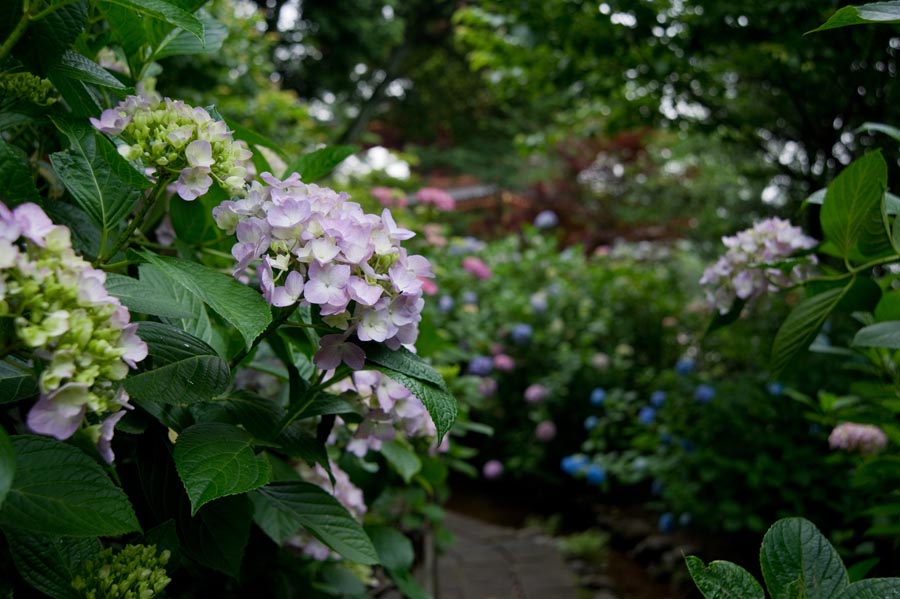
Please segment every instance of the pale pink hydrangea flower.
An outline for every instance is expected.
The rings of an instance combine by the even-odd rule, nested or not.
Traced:
[[[441,189],[433,187],[425,187],[417,191],[415,195],[416,200],[423,204],[429,204],[434,206],[441,211],[451,211],[455,209],[456,205],[455,199],[447,192]]]
[[[493,356],[494,366],[496,369],[507,372],[512,372],[515,368],[515,361],[511,356],[501,353]]]
[[[406,196],[400,188],[378,187],[373,187],[370,192],[379,202],[383,207],[390,208],[405,208],[408,204]]]
[[[527,403],[534,404],[539,403],[548,397],[550,392],[548,388],[540,384],[532,384],[527,387],[524,393],[524,398]]]
[[[552,440],[556,437],[557,431],[556,425],[552,421],[546,420],[538,424],[535,429],[535,437],[542,442],[548,442]]]
[[[749,301],[782,288],[800,284],[809,274],[809,266],[816,263],[815,256],[808,257],[804,263],[799,263],[787,272],[781,268],[763,266],[784,260],[799,251],[813,248],[818,242],[803,234],[802,230],[779,218],[771,218],[759,222],[751,228],[722,239],[728,250],[718,261],[706,269],[699,283],[709,288],[706,293],[710,305],[722,314],[729,313],[735,297]]]
[[[482,470],[483,477],[489,480],[494,480],[499,478],[504,473],[504,465],[498,460],[490,460],[484,464]]]
[[[854,423],[842,423],[833,429],[829,436],[829,444],[832,449],[839,449],[847,451],[854,451],[864,454],[869,454],[877,452],[885,448],[888,443],[887,436],[878,426]]]
[[[492,272],[489,266],[480,259],[474,256],[469,256],[464,259],[462,264],[463,269],[480,279],[485,280],[490,279],[492,275]]]

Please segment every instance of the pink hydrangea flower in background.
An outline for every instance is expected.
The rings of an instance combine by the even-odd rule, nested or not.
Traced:
[[[432,281],[422,277],[418,277],[422,285],[422,290],[424,294],[431,296],[435,295],[439,293],[439,289],[437,285]]]
[[[444,236],[441,225],[433,223],[423,225],[423,229],[426,240],[430,245],[440,248],[448,246],[448,239]]]
[[[602,352],[598,352],[592,356],[591,361],[592,366],[598,370],[604,371],[608,369],[610,365],[610,359],[607,354]]]
[[[376,198],[383,207],[390,208],[404,208],[408,205],[408,201],[403,191],[399,189],[380,186],[374,187],[370,190],[371,195]]]
[[[535,429],[535,437],[542,442],[548,442],[552,440],[556,437],[557,431],[556,425],[552,421],[546,420],[538,424]]]
[[[776,217],[761,221],[749,229],[721,238],[728,250],[716,263],[706,269],[699,283],[708,288],[706,293],[710,306],[723,314],[729,313],[735,298],[749,301],[784,287],[789,287],[800,283],[809,275],[810,265],[817,263],[813,255],[786,272],[783,268],[759,266],[782,261],[800,250],[810,249],[819,242],[805,235],[799,227],[793,226],[787,221]]]
[[[515,368],[515,363],[514,359],[510,356],[506,354],[501,353],[496,355],[493,357],[494,363],[494,367],[499,370],[507,372],[512,372]]]
[[[474,256],[469,256],[464,259],[462,265],[463,269],[480,279],[485,280],[490,279],[492,275],[491,269],[480,259]]]
[[[847,451],[854,451],[864,454],[875,453],[885,448],[888,443],[887,436],[878,426],[854,423],[842,423],[833,429],[828,438],[830,449],[839,449]]]
[[[527,403],[534,404],[539,403],[549,396],[549,389],[541,384],[533,384],[528,386],[524,393],[524,397]]]
[[[487,479],[492,480],[499,478],[503,474],[504,468],[503,464],[498,460],[490,460],[483,465],[482,472],[483,476]]]
[[[491,397],[495,395],[498,389],[498,384],[496,380],[492,378],[488,377],[484,377],[479,381],[478,386],[479,393],[484,397]]]
[[[435,187],[423,187],[415,195],[416,200],[423,204],[429,204],[441,211],[451,211],[455,209],[456,205],[455,199],[446,191]]]

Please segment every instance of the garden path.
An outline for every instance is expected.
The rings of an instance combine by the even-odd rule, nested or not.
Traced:
[[[499,526],[456,513],[448,511],[444,525],[456,536],[456,542],[439,557],[437,567],[437,599],[577,599],[576,583],[557,548],[547,539],[532,532]]]

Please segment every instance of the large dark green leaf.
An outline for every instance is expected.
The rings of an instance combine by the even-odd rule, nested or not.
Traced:
[[[187,289],[237,329],[243,337],[247,347],[266,329],[272,318],[268,305],[259,293],[248,287],[241,284],[228,275],[212,270],[200,264],[175,258],[166,258],[147,252],[141,252],[140,255],[177,283]]]
[[[356,148],[352,146],[331,146],[314,151],[304,155],[289,163],[285,171],[286,175],[296,172],[301,175],[301,180],[306,183],[312,183],[327,175],[345,159],[355,152]]]
[[[174,404],[188,404],[212,399],[226,390],[231,380],[229,365],[217,355],[214,349],[202,341],[172,326],[151,322],[141,322],[138,329],[139,336],[149,345],[149,358],[142,363],[142,369],[149,360],[149,368],[125,379],[125,387],[129,394],[147,401]]]
[[[101,4],[112,5],[130,9],[148,17],[161,20],[175,27],[179,27],[189,32],[202,42],[204,38],[204,25],[196,16],[184,10],[175,4],[162,0],[101,0]]]
[[[406,387],[412,394],[422,402],[428,411],[436,427],[439,442],[454,424],[457,413],[457,406],[456,401],[445,388],[410,376],[383,366],[375,366],[374,368]]]
[[[873,579],[861,580],[850,585],[845,590],[835,597],[835,599],[900,599],[900,578],[877,578]]]
[[[799,596],[809,599],[833,599],[850,585],[847,572],[840,557],[834,548],[812,523],[802,518],[786,518],[775,523],[764,536],[760,554],[760,564],[767,587],[773,599],[786,599]]]
[[[87,22],[87,2],[78,1],[51,12],[44,18],[31,23],[23,36],[13,49],[13,55],[39,74],[43,76],[60,61],[63,54],[75,41],[82,32]]]
[[[242,493],[255,489],[269,482],[270,474],[269,464],[265,456],[255,454],[253,450],[253,436],[232,425],[214,422],[198,424],[182,431],[175,444],[174,455],[175,464],[191,502],[193,516],[202,505],[220,497]]]
[[[5,532],[17,570],[30,585],[42,593],[55,599],[80,599],[84,596],[71,586],[71,582],[80,570],[80,565],[85,561],[94,557],[103,547],[96,538],[64,538],[39,535],[19,530],[10,529]]]
[[[415,555],[413,545],[409,538],[394,528],[382,525],[366,526],[365,529],[377,551],[380,564],[391,570],[402,570],[411,568],[414,562]]]
[[[128,499],[121,489],[114,485],[100,466],[80,450],[50,438],[25,435],[11,438],[16,458],[16,471],[11,488],[0,511],[0,526],[17,528],[43,534],[78,537],[113,536],[139,530],[139,525]]]
[[[883,347],[893,349],[900,349],[900,321],[889,321],[872,324],[859,330],[854,337],[852,345],[859,347]]]
[[[326,545],[349,560],[369,565],[378,563],[378,557],[375,549],[362,527],[336,499],[318,486],[303,482],[278,482],[258,489],[250,494],[255,509],[254,520],[279,546],[303,528]]]
[[[237,577],[248,540],[252,523],[251,506],[245,494],[223,498],[202,507],[194,517],[184,517],[179,519],[179,529],[184,551],[188,556],[202,564],[233,577]]]
[[[421,470],[422,464],[419,458],[409,445],[408,442],[397,440],[386,441],[382,444],[381,453],[393,469],[403,478],[404,482],[409,483],[416,474]]]
[[[800,352],[809,347],[825,320],[853,283],[841,288],[833,288],[805,300],[796,306],[781,325],[774,342],[770,366],[770,375],[776,379],[793,358]]]
[[[98,150],[94,130],[86,123],[55,120],[55,125],[69,138],[70,146],[68,150],[51,154],[51,163],[75,201],[97,224],[105,234],[115,230],[126,217],[141,195],[141,191],[124,183],[113,171]]]
[[[37,201],[39,197],[30,168],[24,156],[20,154],[0,136],[0,200],[7,204],[11,208],[22,203]]]
[[[56,74],[74,80],[123,91],[127,89],[119,80],[98,64],[72,50],[66,50],[62,56],[60,62],[52,69]]]
[[[900,23],[900,1],[894,1],[877,2],[855,6],[845,6],[832,15],[825,23],[813,31],[821,31],[853,25],[880,23],[885,24]]]
[[[874,151],[853,162],[836,177],[829,186],[820,214],[821,226],[826,237],[840,252],[843,257],[848,258],[855,246],[865,256],[875,256],[891,247],[884,212],[883,201],[887,180],[887,166],[880,152]]]
[[[0,427],[0,508],[2,508],[3,503],[11,487],[16,469],[16,462],[15,455],[11,441],[4,430]]]
[[[432,367],[424,361],[421,357],[402,347],[397,350],[391,350],[382,344],[372,343],[363,343],[362,346],[366,354],[366,360],[371,363],[435,385],[442,388],[446,388],[443,377]]]
[[[708,566],[704,566],[703,561],[695,556],[687,556],[685,559],[689,573],[700,591],[706,599],[765,599],[765,594],[761,586],[749,572],[737,565],[726,561],[713,561]]]
[[[132,312],[172,318],[190,318],[192,314],[187,307],[172,301],[172,298],[164,295],[160,296],[156,287],[145,281],[143,277],[136,279],[132,277],[110,273],[107,277],[105,286],[110,294],[120,299],[123,304]],[[140,270],[143,272],[146,265],[142,265]]]
[[[31,369],[24,363],[12,357],[8,357],[0,362],[0,404],[16,401],[23,398],[33,396],[38,393],[37,382]]]
[[[227,27],[212,17],[208,12],[201,10],[196,15],[204,26],[203,38],[201,39],[182,29],[175,29],[170,32],[157,47],[154,53],[154,60],[159,60],[167,57],[180,55],[211,54],[219,51],[228,35]]]

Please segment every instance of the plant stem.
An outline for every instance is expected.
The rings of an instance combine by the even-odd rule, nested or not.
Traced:
[[[158,182],[149,195],[143,201],[137,213],[131,221],[125,231],[117,238],[115,243],[109,253],[98,258],[98,264],[102,265],[107,260],[111,258],[125,245],[132,234],[138,227],[155,204],[159,198],[163,196],[166,188],[170,181],[168,178],[163,178]]]
[[[78,0],[66,0],[58,4],[49,6],[43,10],[33,14],[31,12],[32,9],[30,0],[25,0],[23,4],[23,12],[21,18],[12,31],[0,47],[0,63],[9,55],[13,48],[25,33],[30,23],[41,20],[59,9],[69,5],[73,4]]]
[[[235,356],[230,360],[229,365],[232,369],[242,362],[259,344],[262,340],[268,336],[286,322],[299,306],[299,304],[296,304],[284,309],[273,319],[262,333],[255,339],[250,347],[243,349]]]

